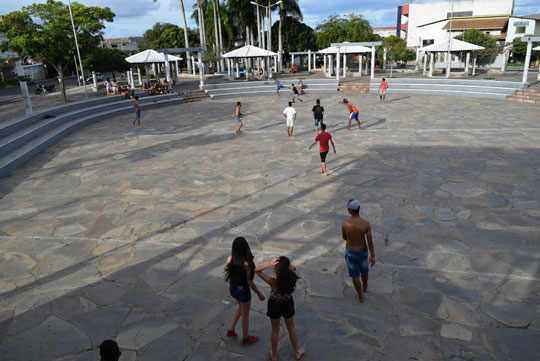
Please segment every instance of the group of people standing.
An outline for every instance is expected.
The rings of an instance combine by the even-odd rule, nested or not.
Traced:
[[[260,301],[264,301],[265,297],[254,282],[255,273],[270,287],[270,295],[267,302],[267,315],[271,321],[270,355],[271,361],[277,361],[277,349],[281,318],[284,318],[289,337],[293,350],[295,360],[300,360],[306,351],[299,347],[294,320],[295,308],[293,294],[297,286],[297,282],[300,278],[296,268],[286,256],[277,257],[262,266],[256,267],[253,255],[247,241],[244,237],[236,237],[233,242],[231,255],[227,258],[227,262],[224,270],[226,280],[229,284],[229,293],[238,303],[229,328],[226,333],[227,338],[233,338],[238,336],[235,330],[237,324],[241,318],[242,336],[242,345],[248,345],[257,342],[260,337],[249,334],[249,317],[251,305],[251,289],[256,293]],[[351,199],[345,203],[350,217],[342,222],[342,236],[346,243],[345,258],[349,275],[352,278],[359,302],[364,302],[364,294],[368,289],[369,266],[373,267],[376,261],[370,223],[359,216],[360,202],[355,199]],[[273,267],[273,275],[268,275],[264,271]]]

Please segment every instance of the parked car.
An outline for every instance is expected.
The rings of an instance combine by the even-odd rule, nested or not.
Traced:
[[[97,81],[99,82],[104,80],[103,75],[99,72],[97,72],[95,73]],[[91,82],[93,82],[93,77],[90,73],[90,75],[87,75],[87,77],[85,81],[88,83]]]

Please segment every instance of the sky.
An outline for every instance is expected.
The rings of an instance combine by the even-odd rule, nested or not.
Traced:
[[[106,23],[104,38],[112,38],[132,36],[140,36],[156,22],[168,22],[183,26],[179,0],[160,0],[156,3],[151,0],[79,0],[77,1],[89,6],[109,6],[116,15],[113,23]],[[319,23],[323,22],[328,16],[336,14],[340,15],[347,14],[352,11],[363,16],[369,21],[373,27],[384,26],[396,26],[397,7],[408,3],[408,1],[390,0],[380,0],[376,1],[366,0],[361,1],[341,0],[326,1],[316,0],[299,0],[299,4],[304,15],[304,22],[313,28]],[[515,0],[514,15],[523,15],[540,13],[540,0]],[[0,0],[0,15],[19,9],[23,6],[40,2],[46,2],[46,0]],[[184,0],[184,4],[189,27],[196,28],[195,24],[190,17],[195,0]],[[414,2],[434,2],[426,0],[417,0]],[[273,20],[278,17],[273,15]],[[67,0],[63,0],[66,4]]]

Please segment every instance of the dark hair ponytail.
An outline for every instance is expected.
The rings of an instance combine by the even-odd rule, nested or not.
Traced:
[[[284,256],[280,256],[278,262],[275,267],[276,279],[276,285],[277,289],[280,294],[289,294],[293,293],[296,288],[296,282],[299,278],[296,273],[291,267],[290,260]]]

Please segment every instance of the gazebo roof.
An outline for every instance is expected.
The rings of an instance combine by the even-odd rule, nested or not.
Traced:
[[[146,50],[133,55],[126,58],[126,61],[130,63],[136,63],[140,64],[149,63],[155,63],[166,62],[163,54],[151,49]],[[181,60],[182,58],[169,54],[168,56],[168,60],[171,61]]]
[[[278,54],[271,51],[254,46],[250,45],[247,45],[242,47],[221,55],[222,57],[227,58],[239,58],[256,57],[277,56]]]
[[[352,45],[350,46],[346,45],[344,46],[340,46],[340,54],[355,54],[368,52],[372,52],[372,49],[364,46]],[[325,49],[319,51],[319,53],[326,54],[337,54],[337,47],[332,46]]]
[[[540,51],[540,46],[539,46],[532,48],[532,50],[535,50]]]
[[[475,51],[485,49],[483,47],[463,41],[456,39],[450,39],[450,52],[461,51]],[[420,49],[420,51],[435,52],[444,52],[448,51],[448,41],[444,41],[438,43],[429,45],[424,47]]]

